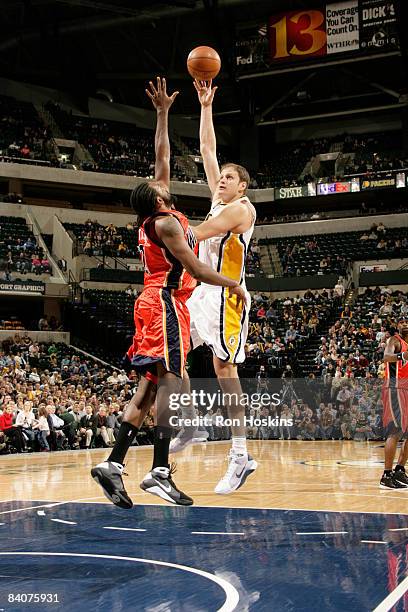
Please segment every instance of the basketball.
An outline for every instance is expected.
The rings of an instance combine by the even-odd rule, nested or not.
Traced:
[[[193,49],[188,56],[187,63],[188,72],[194,79],[207,81],[215,78],[219,73],[221,66],[221,62],[219,54],[213,48],[206,46],[200,46]]]

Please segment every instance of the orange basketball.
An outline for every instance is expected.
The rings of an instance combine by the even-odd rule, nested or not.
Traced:
[[[187,63],[188,72],[194,79],[207,81],[215,78],[219,73],[221,66],[221,62],[219,54],[213,48],[206,46],[199,46],[192,50],[188,56]]]

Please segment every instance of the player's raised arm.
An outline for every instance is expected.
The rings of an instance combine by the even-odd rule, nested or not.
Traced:
[[[170,144],[168,134],[168,113],[170,108],[179,92],[175,91],[170,97],[167,93],[166,86],[166,79],[157,77],[156,87],[151,80],[149,84],[150,89],[146,89],[146,93],[151,100],[157,112],[157,118],[155,138],[155,180],[162,182],[168,189],[170,185]]]
[[[195,80],[194,84],[201,106],[200,131],[200,151],[202,156],[208,184],[213,197],[217,188],[220,176],[220,172],[216,152],[216,139],[213,122],[212,105],[217,86],[212,87],[212,81],[207,82]]]

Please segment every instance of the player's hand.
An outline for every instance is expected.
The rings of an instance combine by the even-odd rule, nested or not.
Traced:
[[[237,296],[237,310],[241,305],[245,305],[246,301],[246,293],[242,286],[237,286],[235,287],[230,287],[229,290],[229,295],[230,297],[234,295]]]
[[[164,78],[157,77],[156,87],[151,80],[149,84],[150,89],[145,89],[146,93],[151,100],[153,105],[156,110],[163,110],[168,111],[179,93],[177,90],[170,97],[167,93],[166,86],[166,79]]]
[[[196,79],[194,81],[194,86],[197,92],[200,103],[202,106],[206,107],[211,105],[213,101],[215,93],[219,86],[212,87],[212,80],[208,81],[200,81]]]

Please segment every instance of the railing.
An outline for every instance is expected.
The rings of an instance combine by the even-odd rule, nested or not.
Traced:
[[[47,160],[36,159],[26,158],[17,157],[4,155],[0,155],[0,162],[11,163],[15,163],[33,165],[38,165],[51,167],[51,162]]]

